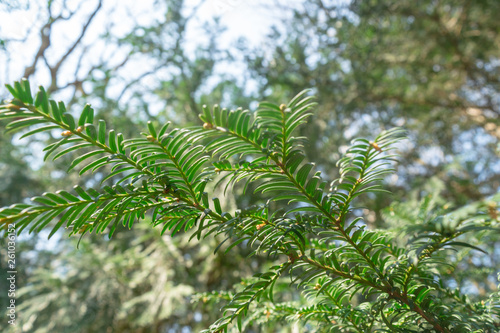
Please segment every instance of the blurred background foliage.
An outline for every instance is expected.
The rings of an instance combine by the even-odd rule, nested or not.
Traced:
[[[408,130],[409,140],[402,146],[398,174],[387,178],[387,186],[395,195],[372,196],[357,205],[371,228],[397,224],[389,212],[414,208],[428,195],[436,196],[440,208],[451,209],[489,198],[500,190],[500,22],[494,13],[500,12],[500,4],[497,0],[359,1],[302,0],[246,3],[238,0],[185,1],[181,0],[117,1],[48,0],[28,1],[0,1],[0,15],[5,23],[0,28],[0,77],[3,84],[24,77],[47,87],[53,98],[65,100],[71,110],[79,110],[88,102],[109,125],[129,137],[139,134],[149,118],[160,124],[170,120],[179,127],[197,123],[201,104],[255,108],[255,100],[285,101],[303,89],[311,87],[319,102],[314,118],[301,131],[310,140],[306,152],[330,180],[336,177],[335,163],[355,136],[372,137],[381,130],[401,125]],[[190,301],[192,293],[231,288],[266,262],[265,258],[244,259],[250,251],[244,245],[227,255],[211,253],[217,240],[207,240],[201,245],[187,242],[189,235],[171,238],[145,225],[128,232],[122,229],[111,242],[101,234],[84,238],[76,249],[77,239],[67,239],[63,232],[46,241],[46,233],[18,239],[19,322],[25,332],[194,332],[207,327],[218,315],[219,304]],[[0,205],[5,206],[44,191],[57,190],[74,183],[90,188],[104,176],[105,168],[91,176],[66,175],[68,160],[63,158],[44,165],[41,159],[42,143],[51,141],[51,136],[20,140],[0,131]],[[489,257],[473,253],[460,272],[453,272],[452,282],[478,296],[495,290],[500,257],[499,235],[489,235]],[[244,206],[261,200],[254,195],[224,197],[228,206]],[[299,291],[290,291],[285,284],[280,287],[285,299],[300,300]],[[273,332],[279,328],[249,325],[247,332]],[[6,247],[1,239],[2,275],[5,271]],[[238,24],[237,17],[247,16],[250,25]],[[281,332],[297,330],[284,323]],[[1,305],[7,304],[7,295],[0,294]],[[5,98],[8,91],[1,89],[0,97]],[[396,197],[399,203],[388,208]]]

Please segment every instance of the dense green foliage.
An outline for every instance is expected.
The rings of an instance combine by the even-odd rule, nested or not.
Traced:
[[[6,127],[9,132],[24,131],[23,137],[49,131],[62,131],[59,138],[45,148],[45,159],[71,155],[70,169],[79,169],[80,174],[111,165],[110,173],[101,181],[113,180],[112,187],[104,184],[97,189],[75,186],[73,193],[65,190],[50,192],[32,198],[32,203],[20,203],[0,210],[0,221],[3,227],[14,226],[17,231],[38,232],[49,227],[52,235],[64,226],[73,235],[108,233],[110,237],[120,229],[131,228],[137,220],[144,220],[172,236],[185,232],[198,241],[207,238],[222,238],[215,250],[233,251],[235,247],[249,246],[254,256],[267,256],[270,266],[243,282],[243,287],[233,293],[210,293],[198,296],[201,301],[225,300],[222,317],[214,322],[207,331],[216,332],[227,329],[234,321],[238,330],[255,323],[265,325],[288,318],[313,325],[315,330],[334,331],[339,330],[365,332],[378,329],[386,331],[493,332],[498,329],[500,312],[498,292],[471,300],[460,290],[450,286],[446,276],[459,268],[470,251],[485,251],[478,246],[489,244],[492,232],[499,233],[498,196],[452,211],[432,195],[424,197],[416,208],[394,204],[385,219],[395,224],[394,229],[369,229],[357,213],[354,204],[360,197],[383,191],[380,181],[393,171],[395,155],[391,153],[402,137],[402,129],[395,128],[383,132],[371,141],[357,138],[337,164],[340,178],[326,182],[312,163],[306,161],[304,151],[307,141],[296,133],[312,114],[314,98],[304,91],[285,104],[260,103],[257,111],[238,109],[229,111],[216,105],[212,110],[204,106],[200,115],[203,126],[169,129],[169,122],[161,126],[149,121],[141,137],[129,138],[108,129],[104,120],[95,120],[93,110],[88,104],[77,118],[67,112],[64,103],[51,100],[42,87],[34,97],[27,80],[7,86],[14,99],[0,109],[0,118],[9,121]],[[259,192],[265,200],[231,211],[212,193],[222,186],[233,190],[238,182],[243,182],[243,194],[247,191]],[[301,304],[289,299],[285,288],[280,288],[276,300],[273,289],[290,278],[290,286],[301,289],[305,299]]]
[[[152,121],[157,127],[171,120],[171,127],[188,127],[196,123],[202,104],[222,104],[230,108],[259,100],[288,101],[300,90],[311,87],[318,103],[306,126],[299,126],[293,135],[307,137],[306,160],[314,161],[323,178],[331,180],[341,177],[336,165],[354,137],[372,138],[384,129],[403,125],[409,140],[398,146],[400,156],[395,173],[388,174],[383,186],[394,195],[381,192],[357,196],[351,210],[352,218],[362,216],[368,228],[397,232],[397,245],[406,245],[406,235],[420,225],[449,214],[492,217],[499,213],[494,196],[500,188],[499,129],[499,67],[500,23],[495,16],[500,2],[495,0],[389,1],[336,1],[326,0],[249,2],[218,0],[155,0],[114,4],[107,0],[34,0],[0,3],[0,11],[6,19],[0,31],[0,82],[10,82],[23,76],[46,87],[51,98],[66,101],[67,111],[78,116],[84,103],[92,103],[96,119],[105,120],[107,127],[119,129],[126,138],[134,137]],[[242,242],[225,255],[224,251],[231,243],[228,239],[214,257],[211,253],[225,235],[206,238],[203,242],[188,242],[196,228],[169,237],[170,232],[160,235],[162,228],[149,228],[150,214],[146,214],[145,223],[137,224],[131,233],[119,223],[111,240],[101,234],[87,234],[84,238],[66,237],[68,230],[62,227],[47,241],[51,228],[44,228],[40,234],[23,232],[17,241],[19,323],[25,332],[171,332],[200,331],[218,318],[220,306],[230,299],[231,291],[212,296],[212,290],[242,290],[250,275],[281,264],[284,258],[259,255],[244,259],[253,249]],[[91,173],[65,172],[75,157],[69,153],[49,163],[42,163],[44,147],[60,139],[60,130],[47,131],[18,140],[23,133],[9,135],[4,129],[10,119],[0,120],[0,208],[41,193],[67,189],[68,184],[99,188],[99,182],[111,172],[111,162]],[[489,254],[463,248],[455,254],[446,252],[447,260],[457,264],[454,269],[441,267],[445,285],[477,303],[498,291],[500,233],[490,230],[463,234],[459,240],[479,247]],[[291,324],[300,314],[282,307],[279,315],[273,304],[264,299],[256,306],[255,302],[245,320],[245,332],[281,332],[315,331],[314,324]],[[205,191],[220,199],[225,211],[234,212],[236,208],[266,203],[270,193],[253,192],[258,183],[251,182],[243,196],[244,180],[224,193],[227,178],[214,190],[209,182]],[[279,279],[274,287],[274,298],[278,303],[293,302],[294,308],[311,306],[300,289],[290,287],[286,279]],[[7,275],[3,263],[7,257],[5,239],[0,237],[0,289],[4,290]],[[202,4],[221,3],[220,20],[209,17],[211,8]],[[269,203],[272,211],[292,208],[283,200]],[[275,26],[266,38],[256,38],[267,24]],[[200,292],[192,305],[189,298],[167,296]],[[248,40],[237,43],[235,34],[244,30]],[[120,173],[103,183],[111,186],[121,179]],[[354,306],[367,299],[357,295],[351,301]],[[7,89],[0,89],[0,98],[11,98]],[[8,304],[7,294],[1,293],[0,306]],[[201,26],[193,39],[193,26]],[[151,304],[153,294],[160,294]]]
[[[336,162],[339,145],[347,145],[353,136],[378,132],[385,127],[404,126],[412,139],[412,148],[404,151],[398,174],[402,180],[392,187],[393,192],[403,196],[410,190],[422,186],[429,177],[438,176],[446,185],[442,195],[454,202],[462,204],[497,193],[500,183],[498,175],[498,141],[500,137],[499,72],[500,23],[492,13],[499,11],[500,2],[495,0],[475,1],[446,0],[442,1],[339,1],[313,0],[289,10],[294,14],[284,22],[288,27],[276,30],[268,38],[264,48],[243,49],[253,77],[261,83],[258,98],[290,98],[302,89],[314,87],[319,104],[314,123],[302,130],[314,143],[308,151],[309,157],[325,167],[331,177],[336,177],[335,169],[327,167]],[[389,203],[380,198],[380,202],[367,202],[367,206],[377,212]],[[329,150],[333,154],[322,154]]]

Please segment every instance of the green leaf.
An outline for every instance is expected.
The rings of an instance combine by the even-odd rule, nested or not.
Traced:
[[[470,248],[481,252],[487,255],[489,254],[484,250],[480,248],[464,242],[452,241],[451,242],[447,242],[443,245],[458,246],[460,246]]]
[[[20,82],[19,81],[15,81],[14,83],[14,87],[18,95],[20,100],[24,103],[26,103],[28,99],[28,97],[23,89],[23,88]]]
[[[117,152],[116,137],[115,131],[114,130],[110,130],[108,134],[108,145],[112,152]]]
[[[68,171],[72,170],[72,169],[85,160],[96,155],[104,153],[103,151],[99,150],[95,150],[82,155],[74,160],[73,161],[70,166],[69,165]]]
[[[158,138],[161,138],[166,132],[170,124],[170,122],[166,122],[162,127],[159,132],[158,134]]]
[[[208,105],[203,105],[202,108],[203,113],[204,114],[200,115],[201,120],[207,123],[213,124],[214,121],[213,120],[212,115],[207,106]]]
[[[97,139],[97,132],[94,125],[88,123],[86,124],[85,125],[85,129],[88,136],[94,141],[98,140]]]
[[[87,121],[89,114],[91,111],[92,113],[90,104],[86,104],[81,114],[77,125],[82,127],[87,123],[92,123],[89,121]]]
[[[18,99],[21,100],[21,94],[15,89],[10,85],[9,84],[5,84],[5,86],[9,91],[13,97]]]
[[[117,142],[118,150],[121,154],[125,154],[125,149],[123,144],[124,138],[122,133],[118,133],[117,136]]]
[[[92,199],[80,186],[76,185],[74,187],[75,192],[83,199],[86,200],[92,200]]]
[[[147,124],[149,131],[150,135],[154,137],[152,138],[157,138],[157,134],[153,124],[151,121],[148,121]]]
[[[24,89],[24,93],[26,100],[27,103],[29,104],[33,104],[33,98],[31,90],[29,81],[27,79],[23,78],[22,81],[22,85]]]
[[[109,160],[109,158],[108,156],[104,156],[100,158],[99,158],[92,162],[88,164],[79,171],[79,175],[82,175],[89,170],[92,169],[92,172],[96,172],[94,171],[103,166],[107,164]]]
[[[42,124],[46,122],[46,120],[42,117],[32,117],[28,118],[22,118],[11,122],[6,125],[7,132],[15,132],[20,130],[23,128],[28,127],[33,125]]]
[[[79,149],[94,146],[92,145],[94,144],[85,142],[83,143],[66,148],[58,153],[53,157],[53,160],[55,160],[62,156],[63,156],[68,153]]]
[[[300,168],[295,177],[298,183],[302,186],[304,186],[306,182],[308,174],[310,172],[314,165],[313,163],[307,163]]]
[[[40,102],[40,106],[42,109],[43,113],[47,114],[48,116],[49,112],[49,102],[48,97],[45,90],[41,85],[39,88],[39,94],[40,94],[39,98]]]
[[[101,119],[98,123],[98,140],[100,143],[105,145],[106,143],[106,123],[105,121]]]
[[[74,130],[76,127],[75,121],[72,115],[68,113],[63,113],[62,115],[64,119],[64,123],[68,125],[70,129],[70,130]],[[60,102],[59,107],[60,110],[61,108],[61,103],[63,107],[65,105]]]
[[[52,116],[59,122],[62,122],[62,117],[61,112],[57,104],[54,100],[50,99],[49,102],[51,107],[50,108]]]
[[[44,126],[38,127],[34,129],[23,134],[20,138],[21,139],[27,137],[28,137],[37,133],[39,133],[56,129],[60,129],[60,126],[56,125],[48,125]]]

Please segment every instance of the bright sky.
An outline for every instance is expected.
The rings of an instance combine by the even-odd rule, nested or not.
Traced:
[[[259,6],[259,1],[227,0],[205,0],[196,13],[196,23],[188,26],[187,40],[194,46],[202,39],[199,28],[203,22],[213,20],[215,16],[220,16],[222,24],[229,27],[220,40],[222,46],[227,47],[239,37],[244,36],[253,46],[258,45],[269,30],[271,25],[279,22],[279,18]],[[7,59],[5,54],[0,51],[0,84],[20,78],[25,67],[31,63],[40,42],[38,32],[43,20],[38,17],[45,11],[39,9],[47,0],[35,0],[30,2],[29,9],[15,10],[8,13],[2,10],[5,5],[0,7],[0,39],[12,39],[21,40],[28,36],[25,41],[8,45],[12,55],[12,59]],[[131,16],[139,23],[147,25],[155,19],[162,20],[163,10],[154,10],[158,7],[153,0],[104,0],[103,8],[95,18],[87,33],[85,40],[90,41],[95,40],[104,31],[104,27],[112,22],[116,35],[124,34],[132,28]],[[81,27],[81,23],[93,10],[97,4],[96,0],[83,1],[79,0],[67,0],[68,7],[73,9],[80,5],[77,16],[68,21],[55,26],[52,32],[52,48],[47,53],[48,59],[52,56],[56,57],[67,49],[67,45],[77,38]],[[187,7],[197,6],[201,0],[186,0]],[[55,0],[54,12],[58,13],[62,5],[62,0]],[[39,76],[41,80],[40,84],[47,84]]]

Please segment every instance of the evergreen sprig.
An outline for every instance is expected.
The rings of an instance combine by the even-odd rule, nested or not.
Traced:
[[[108,128],[104,120],[95,121],[93,109],[86,105],[77,120],[66,109],[63,103],[50,100],[42,86],[33,98],[28,80],[7,87],[13,96],[13,100],[0,107],[0,120],[7,120],[8,132],[26,131],[22,137],[59,129],[61,138],[45,147],[45,159],[72,155],[69,170],[79,168],[79,174],[112,166],[98,190],[74,186],[74,192],[60,191],[31,198],[32,203],[15,204],[0,210],[0,225],[4,228],[14,225],[18,231],[37,232],[50,226],[52,235],[63,226],[75,234],[107,232],[111,236],[120,223],[130,229],[136,220],[148,218],[153,225],[173,234],[191,229],[198,240],[220,234],[224,239],[215,250],[225,245],[225,251],[244,243],[253,248],[253,255],[266,253],[273,262],[282,262],[248,280],[244,289],[232,294],[202,295],[197,299],[221,298],[230,300],[222,307],[223,315],[206,332],[227,331],[233,322],[242,331],[251,320],[261,323],[285,319],[312,322],[321,330],[362,332],[377,331],[427,331],[448,332],[493,331],[499,327],[498,296],[492,295],[488,303],[472,303],[459,291],[448,288],[439,267],[458,265],[448,261],[447,248],[484,251],[479,247],[460,238],[465,234],[499,229],[497,209],[485,215],[474,208],[471,214],[433,214],[425,201],[415,217],[409,212],[402,212],[400,221],[406,244],[389,230],[369,230],[360,217],[353,216],[353,203],[358,196],[384,191],[381,181],[393,171],[395,146],[404,136],[404,130],[397,128],[385,131],[372,140],[356,139],[338,163],[340,178],[330,182],[324,180],[314,164],[306,161],[303,150],[307,139],[295,135],[298,127],[306,123],[315,104],[305,90],[286,104],[261,103],[256,112],[240,109],[230,111],[216,106],[211,110],[205,106],[200,117],[204,125],[186,129],[169,129],[168,122],[158,130],[151,121],[141,137],[128,139]],[[225,182],[225,191],[244,181],[243,193],[251,188],[268,202],[227,212],[220,201],[205,191],[207,184],[218,188]],[[308,305],[274,302],[274,286],[282,283],[283,277],[290,279],[290,284],[302,289]],[[251,306],[255,303],[263,305],[258,310]],[[114,186],[102,185],[112,179]]]

